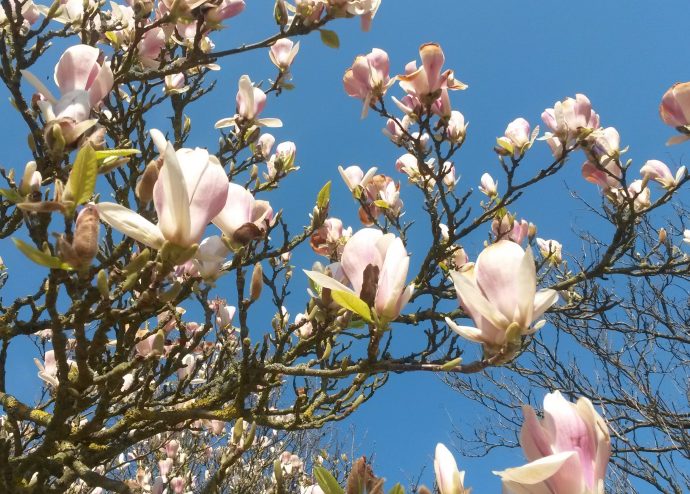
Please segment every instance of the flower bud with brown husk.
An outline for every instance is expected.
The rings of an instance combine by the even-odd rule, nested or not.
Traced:
[[[365,457],[361,457],[353,463],[351,471],[347,481],[346,490],[346,494],[384,494],[383,488],[384,480],[376,477],[371,467],[367,462]]]
[[[252,302],[256,301],[260,297],[263,285],[263,269],[261,263],[256,263],[252,274],[250,286],[250,299]]]
[[[93,204],[89,204],[82,209],[77,217],[75,228],[74,237],[71,244],[62,236],[58,238],[57,244],[60,256],[63,260],[75,268],[79,269],[89,266],[96,255],[98,251],[100,225],[98,212],[96,208]]]
[[[135,193],[137,197],[142,204],[147,204],[153,199],[153,188],[158,178],[159,170],[159,165],[158,160],[153,160],[146,166],[145,170],[137,184],[135,189]]]

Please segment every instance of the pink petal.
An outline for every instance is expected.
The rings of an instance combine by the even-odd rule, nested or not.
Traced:
[[[100,50],[94,47],[82,44],[71,47],[66,50],[61,57],[56,66],[54,75],[55,81],[62,94],[67,93],[76,89],[87,90],[98,75],[100,68],[98,61],[100,54]]]
[[[375,243],[384,235],[381,231],[370,228],[364,228],[353,235],[344,247],[341,262],[344,271],[351,283],[356,294],[359,296],[362,288],[363,278],[363,274],[366,267],[371,264],[381,268],[383,263],[383,257],[377,248]]]

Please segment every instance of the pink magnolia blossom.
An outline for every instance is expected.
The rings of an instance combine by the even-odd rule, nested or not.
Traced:
[[[652,180],[656,181],[662,185],[662,187],[667,189],[677,186],[684,177],[686,172],[686,167],[682,166],[679,168],[674,176],[666,164],[658,160],[648,160],[639,171],[648,180]]]
[[[409,266],[409,257],[401,239],[372,228],[364,228],[353,235],[344,248],[341,261],[341,266],[351,285],[352,289],[325,275],[314,271],[306,271],[307,275],[318,284],[325,288],[342,291],[364,298],[366,303],[375,309],[379,319],[388,322],[397,318],[402,308],[409,300],[414,290],[414,284],[404,286]]]
[[[26,1],[21,3],[21,14],[23,18],[23,24],[22,28],[29,29],[30,25],[34,24],[40,17],[42,12],[38,6],[31,0]],[[8,16],[3,7],[0,7],[0,26],[4,26],[7,22]],[[10,16],[15,20],[17,16],[17,10],[16,12],[17,4],[13,1],[9,1],[11,12]]]
[[[227,186],[228,180],[222,167],[217,159],[202,148],[191,149],[185,148],[175,151],[172,144],[166,141],[161,132],[154,129],[151,133],[152,139],[165,160],[154,187],[154,203],[159,223],[155,225],[136,213],[116,203],[99,203],[97,207],[103,221],[119,231],[152,248],[160,249],[166,241],[177,246],[185,248],[198,244],[209,221],[222,211],[228,192]]]
[[[437,43],[425,43],[419,49],[420,56],[423,66],[417,69],[416,62],[410,62],[406,67],[406,74],[398,76],[401,88],[407,93],[416,97],[421,101],[431,105],[441,94],[441,89],[454,90],[466,89],[467,85],[455,80],[453,70],[440,71],[446,59],[441,48]]]
[[[341,220],[337,218],[327,218],[324,222],[322,226],[317,229],[312,235],[310,239],[310,244],[313,250],[318,254],[331,258],[339,258],[346,243],[352,235],[352,227],[345,229]]]
[[[161,27],[155,27],[145,32],[141,39],[137,45],[137,53],[142,64],[143,65],[148,68],[156,68],[159,64],[158,58],[165,47],[169,36],[167,35],[165,30]]]
[[[25,196],[31,193],[40,191],[40,189],[42,182],[42,177],[41,173],[37,171],[37,165],[35,161],[29,161],[25,166],[24,172],[19,187],[19,193]]]
[[[38,358],[34,358],[34,364],[39,368],[38,377],[50,386],[54,388],[57,388],[59,384],[57,377],[58,371],[54,350],[45,351],[44,360],[42,363]],[[76,363],[68,358],[67,363],[70,369],[77,365]]]
[[[269,57],[272,63],[282,72],[287,72],[299,50],[300,45],[299,42],[294,43],[288,38],[282,38],[275,42],[271,47],[269,51]]]
[[[197,251],[192,259],[185,264],[185,273],[191,276],[199,276],[208,282],[212,282],[216,280],[223,274],[222,267],[230,251],[222,240],[219,235],[213,235],[202,240]]]
[[[560,157],[563,151],[563,145],[570,147],[576,143],[578,138],[582,133],[599,128],[599,115],[593,111],[589,100],[584,94],[577,94],[575,99],[567,98],[562,101],[555,103],[554,108],[546,109],[542,114],[542,119],[551,131],[545,134],[545,138],[550,146],[555,157]]]
[[[521,157],[532,145],[531,130],[529,122],[523,118],[517,118],[508,124],[503,137],[497,138],[497,142],[496,151],[502,155],[511,155],[517,158]]]
[[[525,220],[516,221],[512,215],[508,214],[504,214],[501,219],[495,218],[492,222],[492,232],[497,240],[508,239],[516,243],[521,244],[527,239],[529,232],[530,224]]]
[[[583,177],[589,182],[600,186],[605,190],[619,188],[621,184],[620,180],[622,176],[622,171],[617,161],[611,160],[604,166],[587,161],[583,164],[581,172]]]
[[[151,333],[145,330],[137,330],[137,338],[142,338],[135,345],[136,352],[139,356],[144,358],[151,357],[161,357],[165,352],[164,346],[165,342],[165,333],[162,331],[158,331]]]
[[[395,80],[389,77],[389,61],[388,54],[384,51],[375,47],[368,55],[360,55],[356,57],[354,63],[345,73],[343,77],[343,82],[346,93],[350,96],[358,98],[363,100],[362,118],[366,116],[369,106],[379,100],[385,93]]]
[[[254,87],[248,75],[242,75],[239,80],[238,91],[236,97],[236,107],[237,113],[232,117],[222,119],[216,122],[215,127],[218,129],[232,126],[236,126],[240,123],[246,122],[260,126],[273,127],[282,127],[282,123],[279,119],[273,118],[258,118],[259,114],[263,111],[266,103],[266,95],[259,87]]]
[[[676,128],[682,134],[671,138],[667,141],[667,145],[677,144],[690,139],[690,132],[687,126],[690,125],[690,82],[685,82],[675,84],[664,94],[659,108],[659,112],[662,120],[665,124]]]
[[[459,471],[455,459],[452,454],[445,445],[438,443],[435,450],[434,467],[436,481],[440,494],[469,494],[469,491],[464,489],[464,481],[465,471]]]
[[[391,140],[395,145],[400,145],[403,141],[406,135],[407,130],[411,124],[411,120],[406,114],[401,120],[390,118],[387,121],[386,126],[382,130],[383,134]]]
[[[481,176],[479,190],[490,198],[495,198],[498,194],[497,189],[498,183],[487,173],[485,173]]]
[[[97,108],[113,87],[114,79],[109,63],[102,61],[100,50],[89,45],[77,45],[69,48],[64,52],[55,67],[54,78],[61,94],[59,99],[55,98],[42,82],[28,71],[23,69],[22,73],[29,83],[33,85],[43,98],[37,102],[43,116],[47,123],[57,123],[67,144],[71,144],[87,130],[97,123],[95,119],[89,120],[92,108]]]
[[[546,259],[548,258],[552,264],[560,264],[562,261],[562,244],[555,240],[546,240],[541,238],[537,238],[536,241],[541,255]]]
[[[610,436],[606,422],[596,411],[590,401],[582,396],[575,404],[567,401],[559,391],[545,395],[544,402],[544,419],[540,421],[532,407],[524,405],[523,410],[525,419],[520,436],[520,443],[529,463],[521,467],[507,469],[501,472],[494,472],[502,478],[503,485],[508,493],[525,494],[600,494],[604,492],[604,481],[611,450]]]
[[[360,187],[363,188],[367,186],[376,173],[377,168],[373,167],[368,170],[365,174],[361,168],[355,164],[345,169],[341,166],[338,167],[339,172],[349,190],[353,192]]]
[[[227,200],[222,208],[212,221],[226,236],[234,247],[245,245],[251,241],[264,235],[271,223],[273,216],[273,210],[268,201],[256,200],[250,191],[237,184],[229,183],[227,187]]]
[[[221,0],[217,6],[210,2],[207,4],[213,6],[207,10],[204,14],[206,21],[212,24],[219,25],[222,21],[238,15],[243,12],[246,6],[244,0]]]
[[[376,217],[386,212],[390,215],[397,217],[401,212],[403,205],[399,192],[400,188],[400,184],[396,182],[390,177],[380,174],[372,177],[362,191],[366,202],[363,206],[360,206],[358,215],[360,220],[364,225],[368,226],[373,224]]]
[[[456,290],[459,303],[474,323],[475,327],[458,325],[448,318],[445,319],[450,328],[461,336],[475,342],[483,344],[487,354],[495,354],[505,347],[508,352],[520,347],[522,335],[533,333],[540,327],[539,323],[532,328],[532,323],[559,299],[557,292],[551,289],[536,290],[536,270],[531,250],[524,251],[517,243],[506,240],[500,240],[481,251],[474,266],[466,265],[462,271],[452,271],[451,276]]]
[[[298,328],[297,332],[299,337],[303,339],[309,338],[313,333],[313,326],[311,322],[308,318],[306,314],[302,313],[298,313],[295,317],[295,321],[294,323]]]
[[[256,143],[255,148],[255,154],[256,154],[264,159],[266,159],[271,155],[271,151],[275,142],[275,137],[268,133],[263,133],[259,138]]]
[[[446,136],[450,142],[456,144],[461,143],[465,140],[467,125],[464,116],[460,111],[452,110],[446,126]]]

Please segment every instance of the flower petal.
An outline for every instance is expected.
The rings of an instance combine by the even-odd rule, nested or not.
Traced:
[[[119,204],[106,202],[97,204],[100,219],[115,229],[132,238],[146,245],[155,249],[160,249],[165,240],[159,228],[155,225],[135,212]]]

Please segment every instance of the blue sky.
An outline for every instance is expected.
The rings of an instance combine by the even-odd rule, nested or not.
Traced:
[[[509,122],[518,116],[540,125],[540,113],[556,101],[579,92],[588,95],[604,126],[616,126],[636,170],[648,159],[660,159],[673,167],[683,161],[687,146],[668,148],[663,144],[673,132],[658,119],[658,106],[662,93],[674,82],[690,80],[690,66],[686,52],[690,35],[687,29],[690,5],[678,0],[659,2],[535,1],[384,0],[370,33],[361,33],[357,21],[337,21],[330,26],[340,34],[341,46],[337,51],[323,46],[316,35],[301,40],[301,49],[292,70],[296,89],[268,102],[263,116],[280,116],[285,126],[274,133],[278,139],[296,141],[301,172],[290,177],[279,193],[265,197],[292,222],[294,232],[307,222],[316,193],[327,180],[335,181],[331,213],[357,229],[356,209],[337,173],[337,165],[378,166],[380,171],[395,177],[394,161],[402,153],[379,132],[385,122],[373,114],[360,121],[361,102],[347,97],[341,86],[342,74],[356,56],[377,47],[390,53],[392,74],[402,72],[406,62],[416,58],[419,45],[432,40],[441,44],[446,56],[446,67],[453,68],[458,79],[470,85],[468,90],[451,95],[454,109],[461,110],[469,124],[467,141],[455,162],[460,187],[474,187],[483,172],[497,173],[498,166],[492,147]],[[452,446],[451,426],[491,419],[486,412],[449,390],[434,375],[392,375],[389,384],[354,416],[341,425],[345,434],[354,425],[358,455],[376,453],[377,472],[392,481],[408,481],[425,468],[424,482],[432,483],[432,454],[438,440]],[[539,226],[540,236],[560,239],[570,253],[580,251],[570,230],[575,227],[601,228],[565,190],[571,187],[596,204],[598,191],[580,178],[581,155],[570,161],[565,170],[511,208]],[[247,73],[255,81],[275,76],[265,49],[220,61],[222,70],[215,75],[219,82],[215,91],[190,111],[194,131],[188,145],[215,148],[219,135],[212,123],[233,113],[238,76]],[[251,0],[244,14],[228,22],[229,28],[213,37],[218,49],[225,49],[272,33],[272,0]],[[500,492],[500,482],[489,471],[519,465],[523,459],[518,451],[497,451],[485,460],[456,459],[467,472],[466,482],[478,492]],[[25,143],[25,132],[5,97],[5,117],[0,122],[5,147],[0,163],[19,172],[31,155],[15,142]],[[409,219],[423,220],[416,191],[405,183],[401,190]],[[543,143],[537,143],[523,166],[536,168],[549,163],[550,154]],[[15,357],[12,370],[38,386],[32,361]],[[19,259],[9,241],[2,242],[0,253],[9,265]],[[24,282],[15,275],[5,289],[5,300],[21,291]],[[487,232],[481,232],[464,244],[474,258]],[[303,282],[294,285],[292,314],[301,311]],[[304,250],[293,258],[298,267],[308,267],[317,257]],[[43,78],[51,72],[60,52],[54,49],[48,52]],[[423,239],[408,246],[413,255],[423,256],[426,245]],[[479,203],[479,193],[470,200]]]

